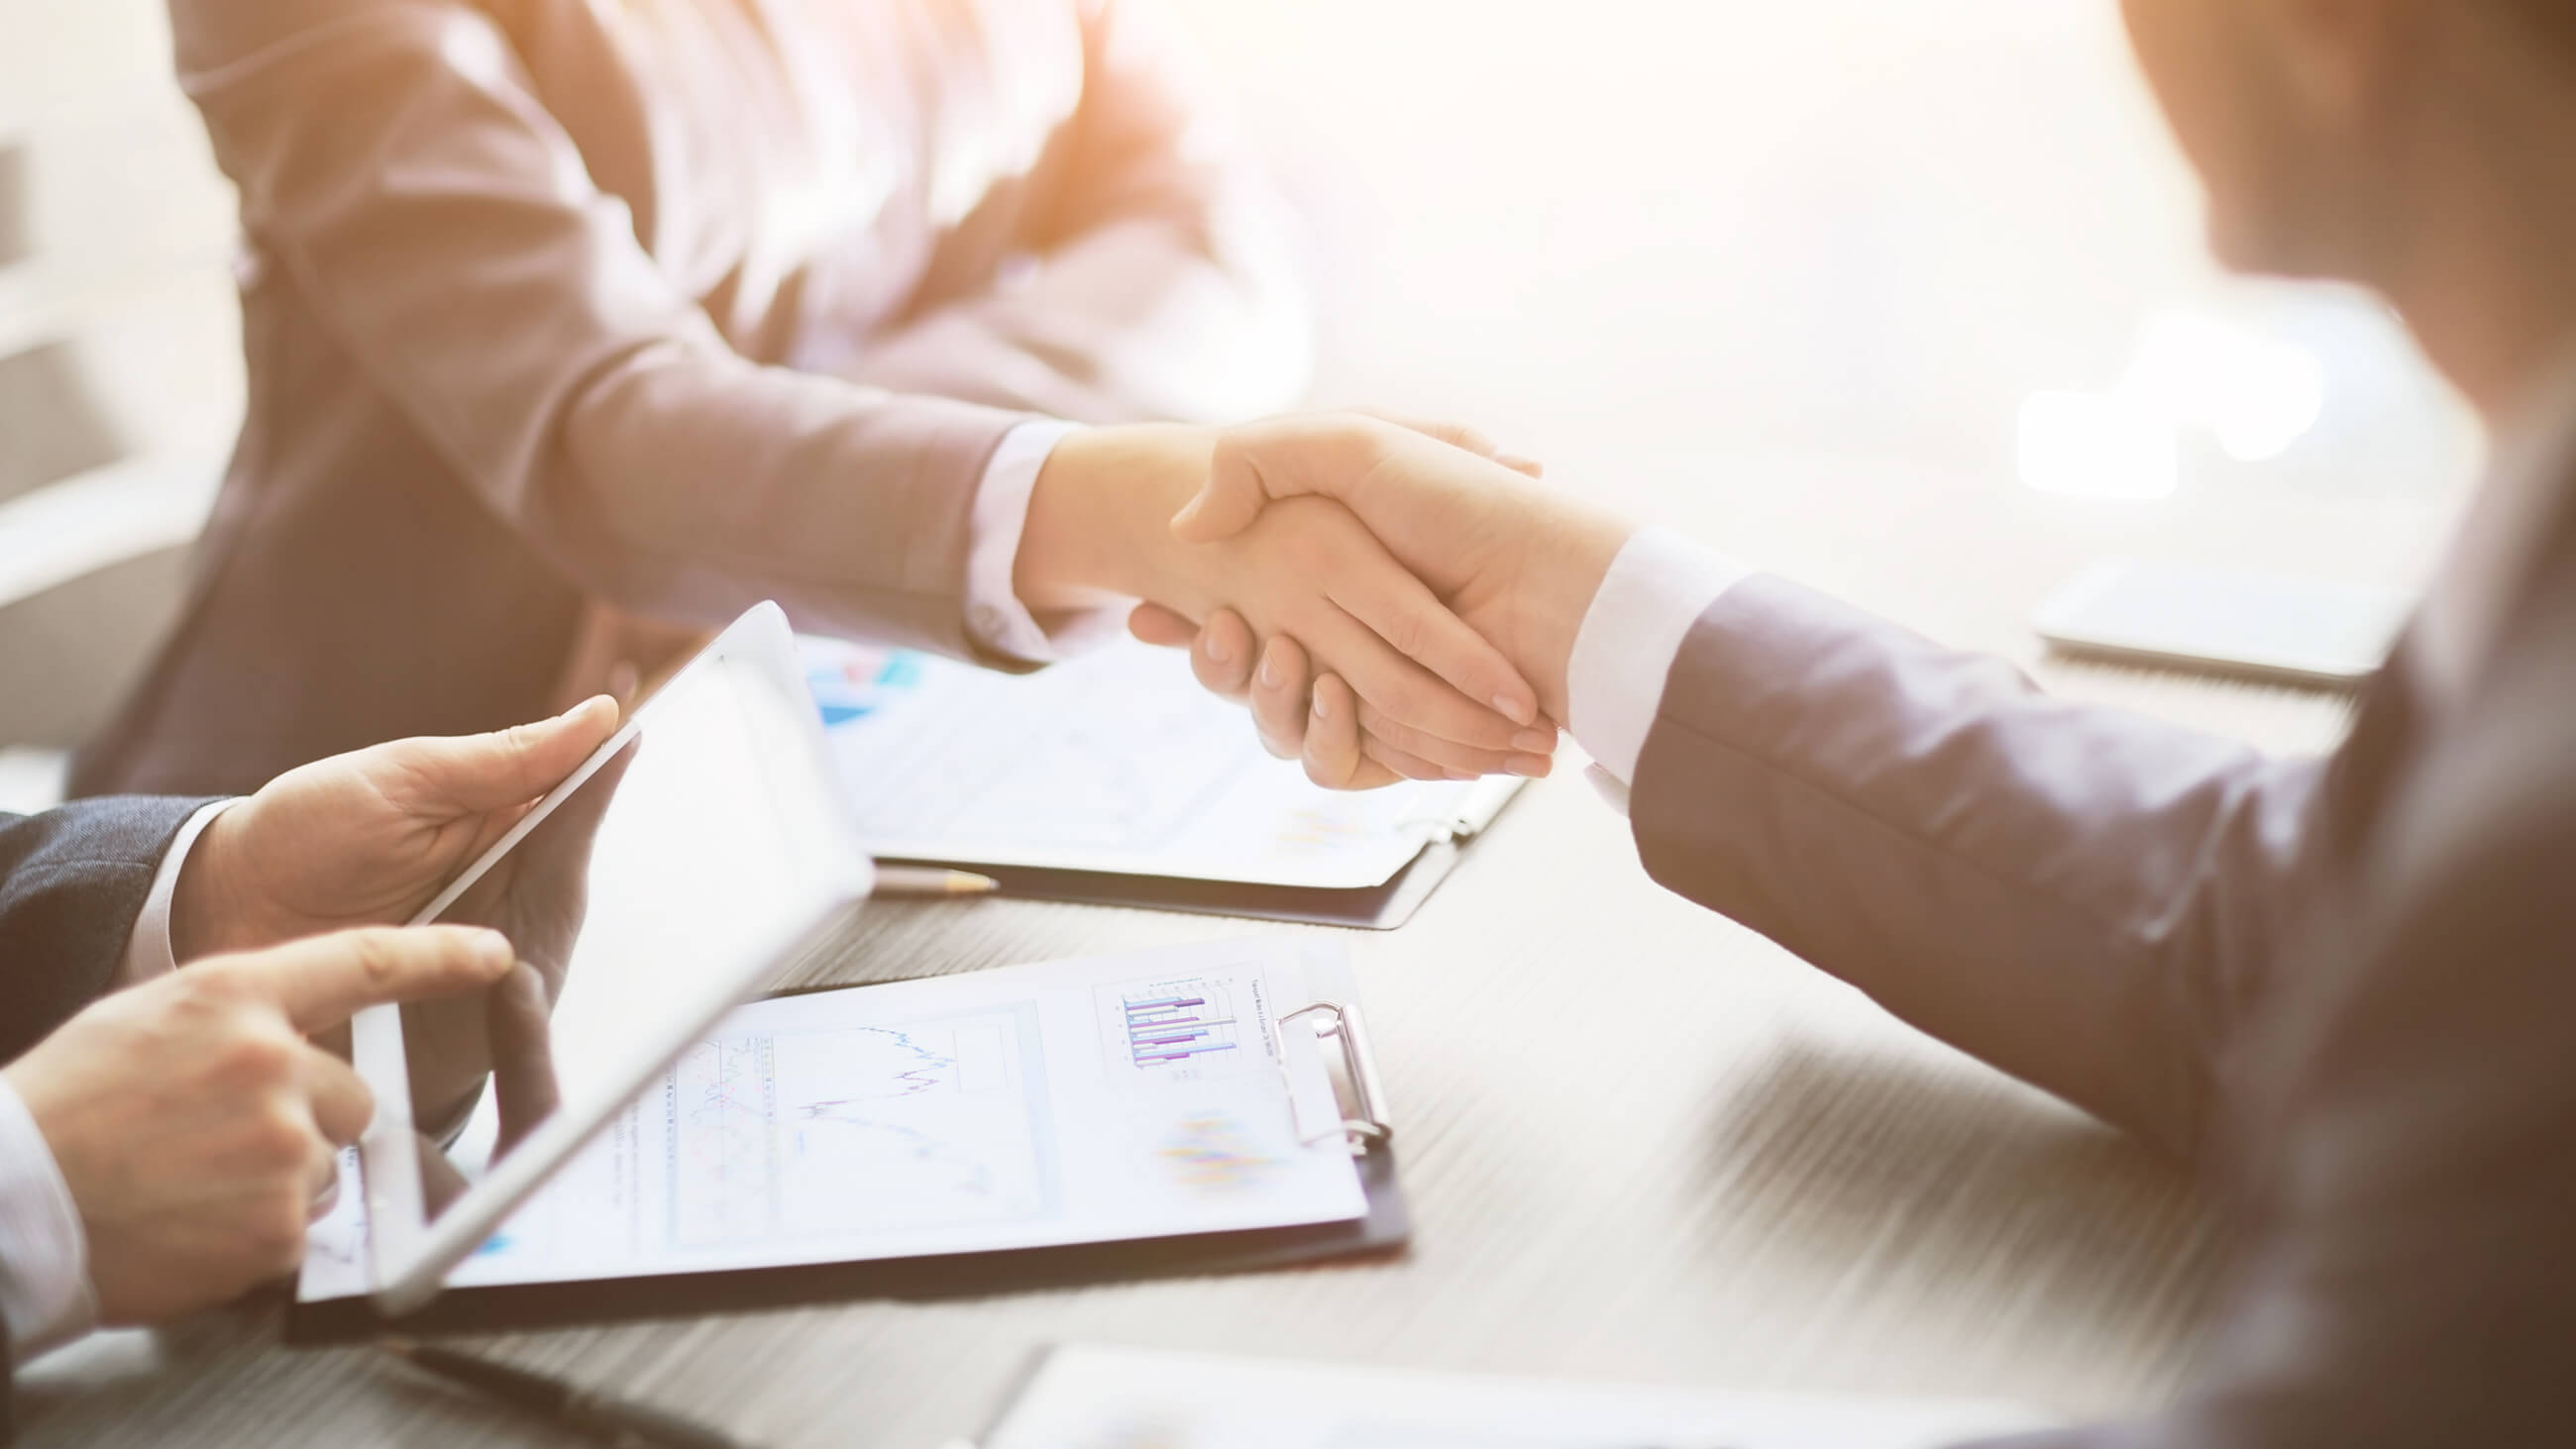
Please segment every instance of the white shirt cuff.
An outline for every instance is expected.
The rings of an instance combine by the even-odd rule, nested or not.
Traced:
[[[1754,571],[1661,528],[1647,528],[1634,535],[1616,556],[1583,619],[1568,661],[1568,727],[1602,773],[1622,785],[1632,782],[1674,660],[1694,623],[1724,592]]]
[[[14,1088],[0,1080],[0,1313],[5,1316],[14,1355],[22,1361],[82,1334],[95,1325],[97,1308],[86,1263],[86,1242],[76,1205],[46,1140]]]
[[[124,955],[110,989],[123,989],[165,974],[177,968],[170,926],[175,889],[187,857],[207,825],[237,802],[237,798],[210,803],[191,815],[174,837],[157,870],[145,902],[132,927]]]
[[[1018,597],[1012,580],[1036,479],[1058,442],[1079,429],[1075,424],[1040,420],[1019,425],[1005,435],[983,473],[972,511],[966,594],[968,635],[985,650],[1029,663],[1051,663],[1107,641],[1121,630],[1127,609],[1118,605],[1035,616]]]

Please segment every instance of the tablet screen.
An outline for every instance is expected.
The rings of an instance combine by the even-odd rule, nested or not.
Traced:
[[[865,871],[831,813],[841,807],[818,770],[811,702],[793,677],[719,652],[698,660],[656,695],[552,810],[436,917],[497,928],[514,942],[522,966],[489,995],[405,1007],[403,1037],[415,1123],[421,1131],[422,1206],[431,1224],[470,1200],[473,1187],[527,1146],[558,1156],[567,1121],[586,1133],[621,1109],[721,1011],[761,987],[763,977],[863,890]]]

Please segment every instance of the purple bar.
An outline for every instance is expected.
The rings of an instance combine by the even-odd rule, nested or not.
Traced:
[[[1205,998],[1182,998],[1174,997],[1140,1002],[1130,1001],[1126,1003],[1126,1008],[1131,1014],[1165,1008],[1205,1005]]]

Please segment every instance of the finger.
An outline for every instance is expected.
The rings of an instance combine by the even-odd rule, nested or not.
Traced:
[[[379,747],[393,771],[393,779],[410,802],[448,814],[480,813],[523,804],[545,794],[572,772],[618,729],[620,709],[616,699],[600,694],[551,719],[472,736],[415,738]]]
[[[561,1093],[551,1054],[550,995],[546,981],[534,968],[524,965],[514,968],[491,993],[487,1014],[493,1055],[493,1079],[499,1123],[495,1154],[505,1153],[558,1109]]]
[[[1486,703],[1507,720],[1526,729],[1538,719],[1536,692],[1496,647],[1457,618],[1428,587],[1381,548],[1376,559],[1339,574],[1327,584],[1327,597],[1403,654],[1421,664],[1469,700]],[[1536,751],[1538,744],[1508,735],[1503,740],[1460,740]]]
[[[466,1191],[469,1184],[438,1144],[415,1132],[415,1151],[420,1173],[424,1206],[429,1217],[434,1219]]]
[[[371,1088],[349,1065],[319,1048],[307,1046],[302,1064],[303,1089],[318,1131],[334,1147],[356,1144],[372,1121],[375,1106]]]
[[[1301,759],[1309,780],[1323,787],[1340,790],[1369,789],[1396,782],[1400,778],[1382,764],[1365,757],[1358,735],[1356,697],[1344,679],[1327,673],[1313,681],[1311,717],[1304,731],[1304,748]]]
[[[1359,705],[1359,727],[1363,737],[1373,737],[1392,748],[1433,765],[1455,778],[1472,778],[1503,774],[1529,774],[1550,764],[1546,755],[1518,750],[1498,751],[1463,745],[1439,737],[1395,719],[1363,700]],[[1538,739],[1540,731],[1527,732],[1528,739]]]
[[[430,998],[486,987],[508,970],[513,960],[510,944],[499,933],[479,928],[437,925],[410,928],[370,927],[306,938],[267,950],[218,959],[189,969],[218,973],[257,998],[274,1004],[299,1033],[311,1034],[339,1024],[365,1006]]]
[[[308,1199],[308,1221],[316,1221],[326,1215],[337,1202],[339,1181],[339,1155],[337,1149],[318,1137],[313,1142],[307,1168]]]
[[[1452,771],[1445,767],[1412,755],[1363,732],[1360,738],[1360,747],[1363,757],[1379,764],[1398,777],[1415,781],[1442,782],[1473,778],[1463,771]]]
[[[1182,647],[1192,643],[1200,631],[1200,626],[1184,616],[1161,605],[1148,602],[1139,604],[1131,612],[1128,620],[1130,633],[1142,642],[1160,647]]]
[[[1220,609],[1213,613],[1194,639],[1191,654],[1193,673],[1203,687],[1222,697],[1238,701],[1245,700],[1252,686],[1258,645],[1248,624],[1232,609]]]
[[[1250,690],[1250,703],[1257,730],[1265,747],[1274,757],[1289,761],[1300,757],[1308,724],[1311,663],[1299,641],[1283,635],[1272,638],[1261,652],[1261,661]]]
[[[1341,674],[1357,695],[1390,717],[1457,744],[1490,750],[1513,751],[1526,728],[1471,700],[1397,650],[1375,632],[1337,608],[1326,607],[1296,626],[1297,634],[1307,642],[1318,670]]]

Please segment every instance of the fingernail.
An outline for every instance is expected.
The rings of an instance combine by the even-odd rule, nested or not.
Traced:
[[[1260,664],[1260,681],[1265,687],[1275,689],[1280,687],[1282,683],[1281,673],[1275,656],[1266,655]]]
[[[1534,728],[1517,733],[1512,742],[1513,748],[1531,754],[1542,755],[1551,754],[1558,744],[1557,735]]]
[[[1213,662],[1220,664],[1230,662],[1231,650],[1220,637],[1210,633],[1206,638],[1205,648],[1208,658]]]
[[[1318,720],[1330,719],[1330,711],[1326,697],[1323,692],[1317,691],[1313,696],[1311,708],[1313,716]]]
[[[1483,778],[1477,772],[1456,768],[1452,768],[1446,771],[1448,779],[1455,782],[1471,782]]]
[[[1534,779],[1547,777],[1552,768],[1552,761],[1546,757],[1514,755],[1507,762],[1507,770],[1513,775]]]
[[[1497,711],[1517,724],[1527,725],[1533,723],[1536,717],[1535,707],[1530,702],[1507,695],[1497,695],[1492,702]]]
[[[478,929],[474,943],[476,955],[486,962],[510,963],[514,958],[514,950],[508,938],[499,931],[488,929]]]

